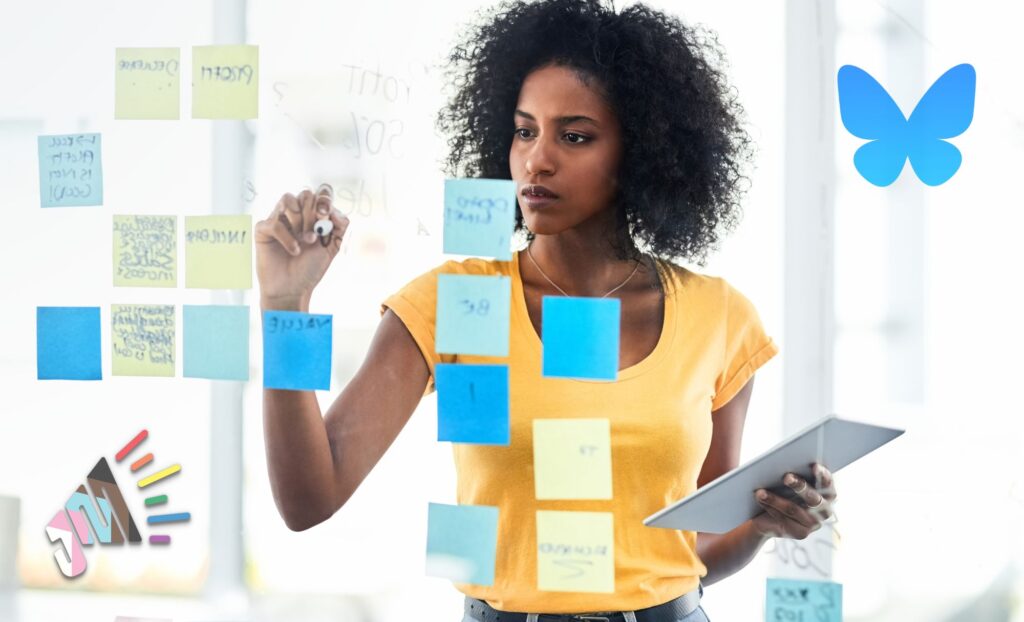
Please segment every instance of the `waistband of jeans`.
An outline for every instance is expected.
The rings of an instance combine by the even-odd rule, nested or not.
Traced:
[[[675,622],[689,615],[698,609],[703,591],[701,587],[665,603],[648,608],[632,611],[567,614],[530,613],[501,611],[493,608],[484,601],[466,596],[464,611],[472,619],[478,622],[650,622]]]

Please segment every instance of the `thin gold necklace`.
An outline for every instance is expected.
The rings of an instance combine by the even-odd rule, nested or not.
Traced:
[[[528,255],[535,266],[548,282],[564,295],[568,297],[572,297],[568,293],[553,282],[539,266],[532,254],[532,242],[527,248]],[[599,298],[604,298],[626,285],[639,269],[640,263],[638,260],[633,271],[623,282]]]

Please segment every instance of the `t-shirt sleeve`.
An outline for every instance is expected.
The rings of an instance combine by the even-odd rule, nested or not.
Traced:
[[[430,376],[423,395],[428,394],[435,390],[435,368],[438,363],[455,363],[455,355],[439,354],[435,351],[435,329],[438,273],[448,272],[450,262],[417,277],[382,302],[380,309],[381,317],[390,308],[403,323],[415,341],[429,368]]]
[[[715,393],[712,403],[712,410],[716,410],[729,402],[746,384],[759,368],[778,353],[779,348],[766,333],[756,310],[750,301],[738,291],[726,283],[725,292],[726,325],[724,343],[724,356],[720,372],[715,381]]]

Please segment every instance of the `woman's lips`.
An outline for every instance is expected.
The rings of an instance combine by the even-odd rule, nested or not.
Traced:
[[[547,188],[539,185],[532,184],[524,187],[521,193],[522,198],[526,205],[532,209],[538,209],[546,207],[558,199],[558,195]]]

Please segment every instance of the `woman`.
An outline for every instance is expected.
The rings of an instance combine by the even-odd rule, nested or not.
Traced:
[[[280,511],[290,529],[303,530],[328,518],[344,504],[398,434],[424,394],[432,390],[437,363],[505,363],[510,366],[510,445],[454,444],[459,503],[499,507],[498,551],[493,585],[455,584],[466,596],[466,620],[533,620],[540,614],[593,614],[616,619],[706,621],[698,602],[702,588],[743,568],[769,537],[804,538],[829,518],[835,493],[828,470],[816,466],[817,485],[785,473],[798,502],[757,490],[763,513],[729,533],[714,535],[644,527],[643,518],[737,466],[741,437],[755,371],[777,352],[750,302],[724,281],[684,269],[669,260],[678,257],[700,263],[737,219],[750,143],[740,124],[741,111],[714,62],[721,59],[714,41],[663,14],[637,4],[618,13],[596,0],[551,0],[502,5],[457,45],[450,59],[457,92],[438,123],[450,137],[449,175],[514,179],[519,206],[515,226],[529,244],[509,261],[479,260],[449,261],[415,279],[382,304],[382,319],[363,365],[323,418],[312,393],[265,390],[264,421],[271,484]],[[262,308],[308,311],[310,295],[338,250],[349,221],[330,205],[329,192],[284,195],[272,214],[256,226]],[[541,376],[541,298],[560,295],[619,298],[622,306],[618,381],[599,383]],[[609,500],[535,500],[532,449],[534,419],[608,417],[611,426],[613,499]],[[614,593],[562,592],[538,589],[536,514],[538,510],[607,512],[614,516]],[[507,275],[513,283],[509,358],[436,354],[433,343],[437,281],[439,274]],[[311,229],[315,220],[329,217],[335,226],[329,244],[322,246]]]

